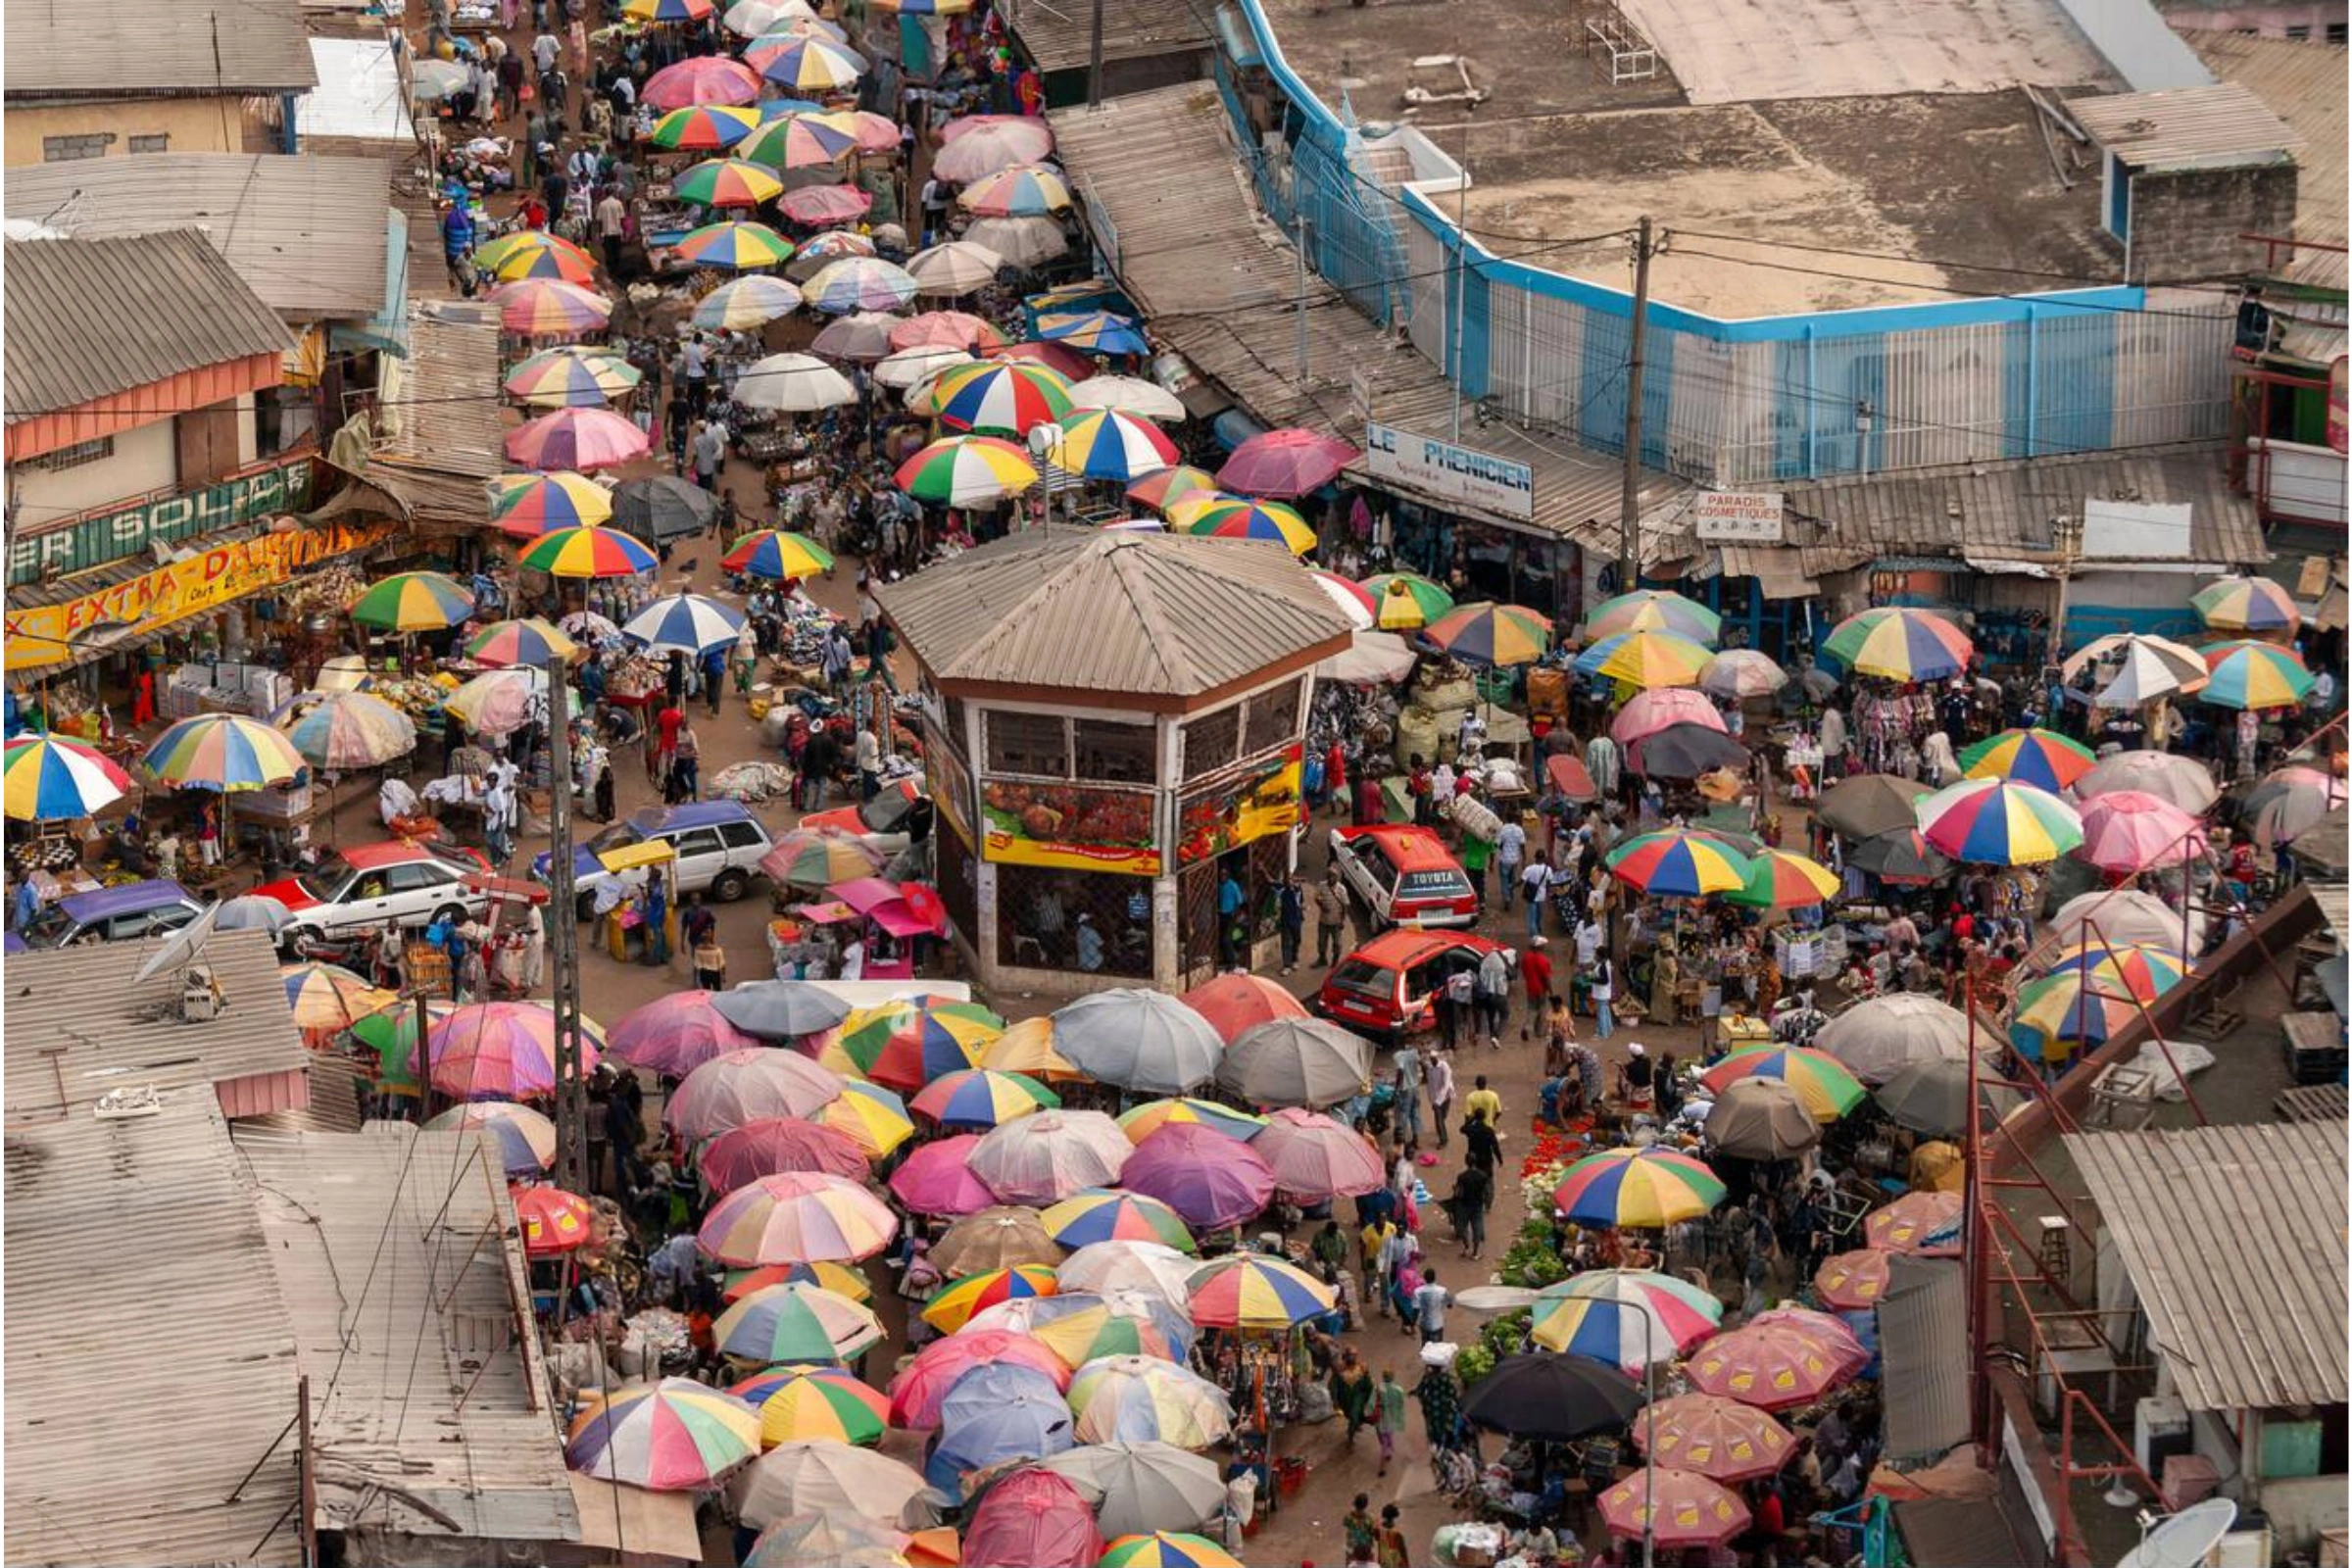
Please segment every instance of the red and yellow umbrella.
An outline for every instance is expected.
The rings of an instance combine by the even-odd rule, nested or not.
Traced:
[[[1850,1111],[1866,1098],[1866,1090],[1841,1063],[1824,1052],[1792,1046],[1765,1046],[1733,1052],[1702,1074],[1702,1081],[1712,1093],[1719,1095],[1730,1085],[1749,1077],[1784,1080],[1795,1089],[1815,1120],[1827,1123]]]
[[[1757,1323],[1722,1334],[1702,1344],[1685,1365],[1690,1382],[1700,1391],[1769,1411],[1811,1404],[1846,1379],[1845,1367],[1837,1348],[1792,1324]]]
[[[1173,503],[1165,512],[1171,528],[1206,537],[1279,541],[1295,555],[1303,555],[1316,547],[1316,535],[1295,510],[1281,503],[1226,494],[1194,492]]]
[[[1534,662],[1551,647],[1551,626],[1548,619],[1538,612],[1517,607],[1485,603],[1461,604],[1428,626],[1423,634],[1427,641],[1460,662],[1480,666],[1510,667]]]
[[[518,559],[518,565],[560,577],[589,579],[623,577],[657,569],[659,563],[653,551],[628,533],[603,526],[587,526],[551,531],[531,544]]]
[[[1768,848],[1749,859],[1750,872],[1743,886],[1725,895],[1726,902],[1750,907],[1782,909],[1816,906],[1837,896],[1841,886],[1838,877],[1827,867],[1803,855]]]
[[[550,1186],[513,1188],[514,1203],[523,1231],[526,1255],[530,1257],[556,1256],[585,1247],[593,1236],[594,1210],[585,1199]]]
[[[1708,1166],[1696,1158],[1654,1146],[1647,1148],[1620,1148],[1589,1155],[1572,1164],[1554,1189],[1553,1207],[1567,1219],[1584,1226],[1658,1229],[1705,1214],[1724,1200],[1728,1189]]]
[[[1004,1032],[1004,1020],[979,1004],[900,999],[850,1014],[819,1054],[819,1063],[900,1091],[916,1091],[937,1078],[975,1067],[981,1051]]]
[[[950,1334],[963,1327],[975,1313],[1004,1301],[1055,1295],[1059,1289],[1053,1269],[1039,1265],[1021,1265],[983,1272],[952,1282],[935,1295],[920,1312],[925,1321]]]
[[[728,1391],[759,1408],[760,1416],[760,1440],[764,1448],[787,1443],[831,1442],[869,1446],[879,1444],[888,1426],[888,1397],[843,1368],[823,1366],[776,1366],[732,1385]]]

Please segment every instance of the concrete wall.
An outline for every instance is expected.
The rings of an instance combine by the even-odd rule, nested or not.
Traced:
[[[2239,276],[2261,261],[2261,250],[2237,237],[2244,233],[2290,233],[2294,223],[2298,172],[2291,164],[2273,167],[2174,172],[2134,172],[2131,181],[2130,240],[2127,267],[2131,281],[2142,283],[2183,282]]]
[[[240,99],[232,95],[216,98],[154,98],[56,105],[8,103],[4,118],[6,166],[46,163],[45,142],[49,137],[113,137],[103,145],[102,156],[129,156],[132,136],[168,135],[170,153],[200,152],[225,153],[273,151],[265,138],[251,142]]]
[[[2321,1531],[2344,1529],[2352,1520],[2352,1511],[2347,1508],[2347,1476],[2332,1475],[2262,1483],[2260,1502],[2272,1525],[2278,1561],[2288,1551],[2309,1552],[2314,1550]]]
[[[163,419],[115,436],[112,457],[64,469],[46,470],[23,464],[7,470],[10,518],[16,527],[38,529],[62,518],[177,485],[177,468],[173,419]]]
[[[2329,25],[2344,25],[2352,10],[2343,0],[2318,0],[2311,4],[2210,6],[2194,0],[2182,0],[2179,3],[2159,6],[2169,25],[2185,32],[2209,30],[2254,33],[2268,38],[2287,39],[2291,27],[2303,27],[2309,40],[2324,41]]]

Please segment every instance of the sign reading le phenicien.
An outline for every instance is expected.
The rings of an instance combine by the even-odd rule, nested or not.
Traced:
[[[1532,519],[1534,479],[1531,466],[1471,449],[1370,421],[1365,428],[1366,467],[1375,477],[1389,479],[1429,496],[1474,505],[1501,516]]]

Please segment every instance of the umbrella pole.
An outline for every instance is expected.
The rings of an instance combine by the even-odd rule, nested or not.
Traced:
[[[1654,1326],[1649,1311],[1643,1310],[1638,1314],[1642,1327],[1645,1399],[1643,1415],[1644,1429],[1643,1451],[1644,1500],[1642,1542],[1642,1568],[1654,1568],[1655,1534],[1654,1529],[1654,1406],[1656,1398],[1656,1364],[1652,1340]]]

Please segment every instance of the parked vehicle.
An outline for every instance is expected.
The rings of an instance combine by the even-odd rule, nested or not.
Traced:
[[[487,914],[489,897],[466,886],[467,879],[489,871],[489,864],[477,852],[453,846],[426,847],[407,841],[395,840],[330,853],[318,866],[252,890],[258,895],[278,900],[294,917],[280,935],[281,946],[292,952],[309,943],[393,922],[405,926],[422,926],[444,916],[458,920]]]
[[[934,805],[923,792],[920,779],[910,777],[884,784],[874,800],[808,814],[798,824],[805,829],[837,831],[862,840],[886,860],[928,839],[934,818]]]
[[[136,940],[177,929],[194,921],[205,908],[176,881],[158,878],[68,896],[44,907],[25,936],[28,947],[55,948],[99,942]]]
[[[1361,1034],[1394,1038],[1428,1028],[1434,1023],[1434,1000],[1451,974],[1462,969],[1475,970],[1489,954],[1506,950],[1505,945],[1472,934],[1401,928],[1383,933],[1354,951],[1333,968],[1312,1003],[1315,1012]]]
[[[1478,905],[1475,887],[1436,834],[1423,826],[1394,825],[1333,828],[1330,835],[1330,854],[1348,885],[1365,904],[1376,924],[1438,927],[1469,926],[1477,922]]]
[[[758,864],[774,843],[765,825],[739,801],[718,800],[642,808],[607,827],[574,850],[574,887],[580,914],[593,915],[596,892],[613,877],[599,858],[603,853],[648,842],[667,843],[676,853],[675,886],[678,893],[707,892],[719,903],[741,899],[759,874]],[[549,855],[544,852],[533,860],[532,874],[544,883],[553,871]]]

